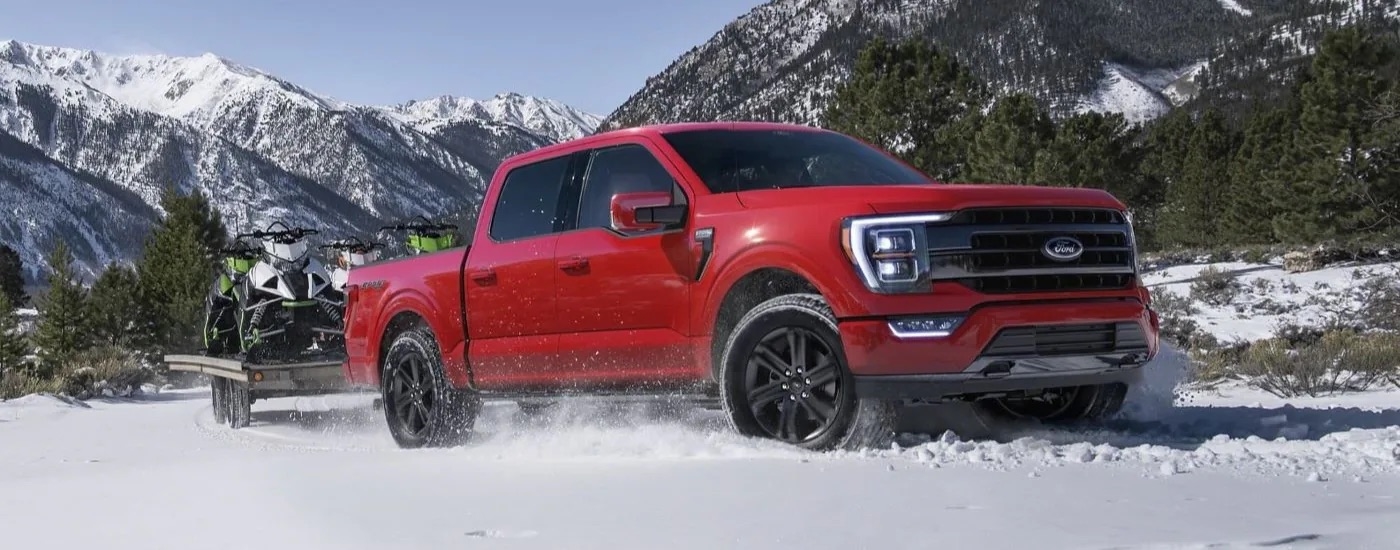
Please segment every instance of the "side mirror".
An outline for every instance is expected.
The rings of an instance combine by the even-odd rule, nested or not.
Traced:
[[[671,192],[633,192],[614,194],[610,204],[612,228],[623,233],[639,232],[660,228],[684,222],[686,210],[685,205],[673,205]]]

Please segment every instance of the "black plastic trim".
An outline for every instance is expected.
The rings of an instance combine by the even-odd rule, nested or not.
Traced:
[[[933,402],[992,394],[1033,391],[1064,387],[1092,385],[1131,381],[1140,375],[1141,364],[1131,364],[1119,367],[1102,366],[1089,369],[1058,370],[1043,372],[994,376],[968,373],[921,375],[853,376],[856,395],[863,398]],[[1064,362],[1072,359],[1076,363],[1085,358],[1056,358],[1047,360]]]

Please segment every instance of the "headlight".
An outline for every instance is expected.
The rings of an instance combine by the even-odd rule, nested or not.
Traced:
[[[284,273],[300,271],[304,270],[307,266],[309,262],[310,257],[303,257],[299,260],[289,261],[278,259],[274,261],[273,266],[279,271]]]
[[[844,220],[842,230],[842,246],[867,287],[874,292],[893,293],[927,290],[930,267],[925,224],[949,220],[952,215],[947,213],[849,218]]]
[[[1138,274],[1139,268],[1139,246],[1136,237],[1133,216],[1130,210],[1125,209],[1121,212],[1128,226],[1128,243],[1134,270],[1134,274]]]

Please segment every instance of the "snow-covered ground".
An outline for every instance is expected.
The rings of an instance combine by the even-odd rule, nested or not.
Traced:
[[[408,451],[395,448],[367,395],[278,399],[254,404],[254,425],[236,432],[213,422],[206,390],[168,391],[138,399],[99,399],[82,402],[37,395],[0,403],[0,528],[6,548],[295,548],[705,548],[1223,548],[1400,548],[1400,390],[1283,400],[1233,383],[1198,392],[1178,387],[1187,366],[1181,355],[1170,349],[1153,364],[1147,386],[1134,395],[1125,417],[1096,430],[982,425],[953,405],[927,413],[923,433],[906,433],[892,449],[815,454],[731,434],[717,411],[642,404],[612,405],[577,400],[533,417],[508,404],[488,406],[474,441],[457,449]],[[1246,276],[1293,280],[1307,293],[1309,278],[1326,279],[1333,289],[1352,279],[1343,269],[1289,276],[1262,265]],[[1201,312],[1221,334],[1265,331],[1269,325],[1231,318],[1227,307]],[[1184,292],[1198,267],[1176,267],[1148,280]]]
[[[1280,322],[1317,326],[1336,319],[1338,313],[1355,307],[1356,291],[1371,277],[1386,275],[1393,277],[1400,275],[1400,262],[1331,267],[1298,273],[1287,273],[1280,264],[1269,263],[1222,262],[1176,266],[1144,274],[1143,283],[1155,291],[1165,291],[1183,298],[1191,298],[1191,286],[1206,269],[1213,269],[1228,274],[1239,283],[1237,293],[1223,304],[1210,304],[1194,299],[1192,304],[1197,311],[1191,316],[1201,328],[1224,342],[1238,340],[1253,341],[1270,337]]]

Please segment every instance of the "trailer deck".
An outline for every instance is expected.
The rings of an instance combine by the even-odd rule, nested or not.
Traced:
[[[210,376],[212,403],[216,421],[227,424],[233,429],[245,427],[251,422],[251,404],[260,399],[340,393],[355,390],[344,379],[342,359],[329,359],[272,364],[256,364],[227,358],[177,354],[164,356],[164,360],[170,370],[205,374]]]

